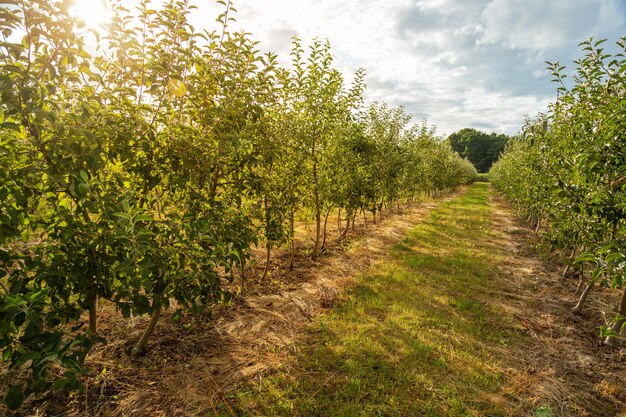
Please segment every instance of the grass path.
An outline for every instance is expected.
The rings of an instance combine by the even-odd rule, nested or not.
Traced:
[[[383,260],[375,265],[350,288],[347,299],[315,319],[298,348],[298,353],[285,362],[280,370],[258,378],[232,392],[223,411],[224,415],[311,416],[503,416],[534,415],[544,417],[567,415],[619,415],[620,398],[599,398],[597,405],[577,400],[577,374],[571,384],[548,384],[551,375],[541,374],[551,367],[558,368],[550,359],[539,359],[534,368],[521,356],[528,357],[542,345],[528,324],[537,313],[532,310],[534,286],[508,285],[512,277],[506,271],[517,266],[511,264],[511,242],[503,242],[501,226],[496,220],[498,214],[485,183],[477,183],[460,197],[442,204],[394,246]],[[537,381],[533,388],[533,375],[545,375]],[[558,386],[561,391],[549,387]]]

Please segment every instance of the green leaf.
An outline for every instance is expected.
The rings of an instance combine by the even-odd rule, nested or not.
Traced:
[[[7,362],[11,357],[13,352],[11,346],[9,346],[3,351],[2,358],[3,362]]]
[[[86,196],[89,190],[89,188],[87,184],[80,182],[78,188],[77,193],[79,197],[83,197]]]
[[[534,413],[535,417],[554,417],[554,414],[549,406],[538,406],[534,411]]]
[[[54,390],[60,390],[66,387],[68,383],[68,380],[64,378],[58,380],[53,383],[52,388]]]
[[[3,129],[19,131],[20,125],[16,123],[10,122],[5,122],[0,125],[1,130],[2,129]]]
[[[589,252],[586,252],[581,254],[576,258],[575,263],[590,262],[595,262],[596,260],[596,258],[593,254]]]
[[[608,263],[612,263],[614,262],[623,260],[625,257],[625,255],[621,253],[615,252],[609,254],[605,257],[605,261]]]
[[[16,410],[20,408],[24,400],[24,395],[21,387],[17,385],[10,385],[5,395],[5,402],[7,406],[10,410]]]
[[[167,81],[167,86],[169,93],[177,97],[182,97],[186,94],[187,90],[187,89],[185,85],[181,80],[175,79],[171,79]]]

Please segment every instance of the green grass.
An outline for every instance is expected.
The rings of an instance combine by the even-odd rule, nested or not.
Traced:
[[[478,173],[477,176],[476,181],[479,182],[489,182],[489,177],[488,173]]]
[[[230,406],[238,415],[299,416],[498,416],[511,415],[518,404],[508,392],[503,370],[498,367],[497,349],[511,344],[517,338],[506,315],[482,301],[498,281],[493,265],[499,251],[493,245],[490,208],[487,202],[487,183],[476,183],[463,196],[442,204],[390,251],[385,261],[376,265],[350,289],[348,300],[318,318],[310,328],[300,347],[300,353],[280,370],[238,390],[232,397]]]

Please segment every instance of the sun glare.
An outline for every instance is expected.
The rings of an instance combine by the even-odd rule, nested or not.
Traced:
[[[70,8],[70,13],[77,18],[84,22],[87,27],[92,28],[103,25],[109,22],[112,14],[109,0],[74,0],[74,4]]]

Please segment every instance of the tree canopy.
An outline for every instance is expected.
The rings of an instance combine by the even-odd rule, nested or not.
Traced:
[[[468,159],[476,168],[478,172],[483,173],[487,172],[490,168],[498,159],[511,137],[503,134],[490,133],[490,134],[471,128],[465,128],[450,135],[448,139],[453,150],[463,157]]]

